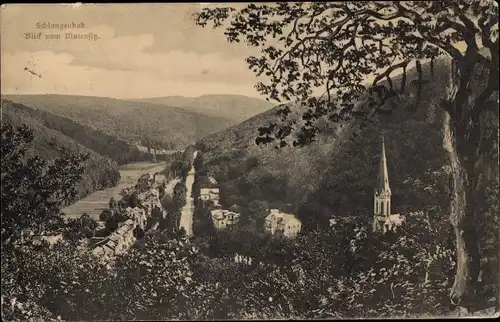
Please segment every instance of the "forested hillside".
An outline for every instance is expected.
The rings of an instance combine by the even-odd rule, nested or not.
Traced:
[[[44,160],[51,161],[66,154],[84,153],[90,155],[84,165],[85,170],[81,180],[78,184],[78,194],[74,200],[80,199],[94,191],[115,185],[120,180],[120,175],[116,163],[106,157],[102,156],[83,146],[76,141],[56,130],[45,126],[45,120],[39,117],[35,114],[30,114],[29,110],[17,104],[2,100],[2,124],[10,124],[15,127],[24,124],[28,126],[33,132],[35,140],[28,145],[27,157],[34,156],[38,156]],[[70,204],[73,200],[65,200],[66,204]]]
[[[144,99],[140,99],[136,101],[177,107],[200,114],[227,118],[233,121],[233,123],[238,123],[258,114],[270,109],[273,105],[265,100],[248,97],[240,95],[203,95],[198,97],[187,97],[177,96],[159,97]]]
[[[108,98],[64,95],[7,95],[3,98],[43,111],[70,119],[76,122],[115,137],[129,141],[142,142],[149,140],[160,142],[171,149],[182,149],[196,140],[226,128],[234,123],[234,121],[219,117],[204,115],[178,108],[161,105]]]
[[[32,118],[37,120],[44,126],[55,131],[59,132],[100,155],[108,157],[120,165],[127,163],[146,160],[150,156],[139,151],[136,146],[125,141],[99,131],[66,118],[6,100],[1,103],[6,113],[14,113],[23,118]]]
[[[222,185],[222,198],[229,206],[235,203],[244,205],[256,200],[275,202],[282,207],[290,206],[295,211],[299,210],[302,219],[308,221],[313,218],[316,225],[333,215],[346,216],[370,216],[373,190],[376,181],[382,135],[385,136],[391,186],[394,194],[393,206],[395,210],[406,211],[431,207],[429,199],[434,198],[429,190],[438,177],[437,172],[443,174],[446,158],[442,145],[442,115],[436,107],[440,92],[444,91],[445,66],[435,66],[440,72],[426,89],[419,111],[410,114],[407,109],[415,104],[414,88],[408,87],[404,95],[392,98],[385,103],[397,106],[396,111],[365,127],[361,130],[355,130],[355,122],[336,124],[325,122],[321,125],[322,133],[314,143],[302,148],[286,148],[278,149],[273,146],[260,147],[254,143],[259,127],[278,121],[276,111],[279,107],[254,117],[243,123],[199,141],[199,148],[203,151],[206,164],[209,170]],[[408,73],[408,81],[416,77],[413,70]],[[437,193],[442,195],[444,187],[440,187]],[[424,77],[431,78],[428,68]],[[444,196],[443,205],[448,203]]]

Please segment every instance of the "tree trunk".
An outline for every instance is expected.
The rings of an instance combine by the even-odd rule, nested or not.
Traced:
[[[434,79],[434,58],[431,58],[430,65],[431,79]]]
[[[486,88],[484,70],[475,66],[474,53],[467,55],[463,62],[453,61],[448,99],[447,111],[444,122],[444,135],[443,146],[448,153],[451,169],[452,180],[450,185],[451,197],[450,221],[453,226],[455,235],[457,265],[454,282],[450,295],[452,304],[466,305],[469,311],[475,311],[477,305],[485,304],[487,299],[479,299],[479,295],[483,296],[478,279],[481,269],[481,256],[487,254],[485,249],[486,233],[496,229],[498,195],[498,103],[477,99],[486,95]],[[496,104],[492,109],[488,104]],[[489,280],[490,286],[495,282]],[[499,239],[497,234],[494,243]]]
[[[421,63],[418,59],[416,62],[416,66],[418,74],[417,97],[415,107],[415,111],[419,109],[420,105],[421,98],[422,92],[422,86],[423,88],[422,81],[422,68]]]
[[[400,91],[402,95],[405,91],[406,81],[406,66],[403,66],[403,70],[401,83],[401,87]]]
[[[453,226],[455,235],[456,251],[456,272],[454,282],[450,296],[452,304],[457,305],[464,302],[470,303],[475,294],[480,262],[477,231],[474,219],[474,211],[472,203],[474,197],[468,184],[470,178],[475,175],[469,171],[471,167],[468,167],[463,154],[468,152],[464,149],[459,148],[461,144],[457,140],[459,137],[454,129],[448,113],[445,116],[443,146],[448,153],[451,169],[452,180],[450,188],[451,192],[450,221]],[[469,152],[473,154],[473,148]]]
[[[497,263],[499,264],[497,270],[497,283],[496,288],[497,286],[496,297],[496,311],[499,312],[500,312],[500,250],[499,248],[497,255]]]

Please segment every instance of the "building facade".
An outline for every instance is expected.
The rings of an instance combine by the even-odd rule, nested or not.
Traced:
[[[267,232],[272,235],[278,235],[290,238],[296,237],[301,230],[301,221],[294,216],[294,215],[281,212],[277,209],[271,209],[269,215],[265,218],[265,222],[264,227]]]
[[[204,207],[208,205],[209,201],[211,202],[213,206],[218,206],[220,205],[219,196],[219,188],[201,188],[200,190],[200,194],[199,199],[201,200]]]
[[[234,212],[227,210],[219,209],[215,209],[210,212],[211,214],[212,221],[214,225],[214,226],[217,230],[221,230],[233,225],[238,222],[240,215],[239,213]]]

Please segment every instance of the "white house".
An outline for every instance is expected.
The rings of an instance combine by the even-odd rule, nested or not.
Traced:
[[[215,209],[211,211],[211,217],[215,228],[219,230],[224,229],[234,224],[239,220],[240,214],[235,212],[230,211],[221,209]]]
[[[46,242],[49,246],[51,248],[56,244],[63,240],[63,236],[64,235],[61,234],[57,235],[48,235],[50,236],[44,235],[36,235],[32,237],[32,243],[35,245],[40,245]]]
[[[219,200],[219,188],[201,188],[200,191],[200,199],[204,201],[213,200]]]
[[[301,221],[294,216],[294,215],[281,212],[277,209],[271,209],[269,215],[265,219],[265,230],[272,235],[280,235],[292,238],[296,236],[301,230]]]

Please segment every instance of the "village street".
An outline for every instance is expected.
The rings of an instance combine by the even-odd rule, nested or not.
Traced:
[[[188,174],[185,182],[187,191],[186,196],[186,203],[181,212],[180,227],[184,227],[187,236],[193,236],[193,227],[192,229],[193,224],[194,202],[192,195],[193,186],[195,178],[195,174],[196,172],[193,165],[192,165],[191,169]],[[197,158],[198,151],[195,151],[193,155],[193,160]]]

